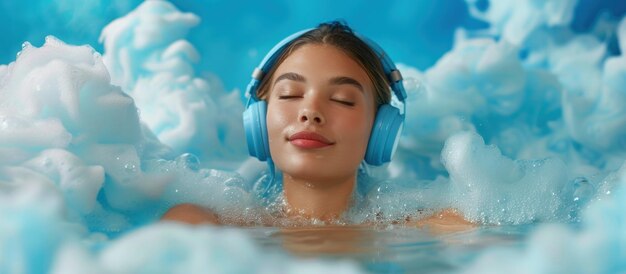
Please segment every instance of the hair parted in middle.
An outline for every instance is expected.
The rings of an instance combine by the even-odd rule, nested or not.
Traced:
[[[355,35],[351,28],[345,23],[338,21],[331,21],[333,22],[323,23],[316,28],[303,34],[288,44],[286,48],[278,58],[274,65],[262,79],[257,94],[257,98],[266,100],[271,86],[273,75],[277,68],[289,55],[299,48],[308,44],[331,45],[336,47],[342,51],[362,67],[368,76],[374,87],[374,99],[377,105],[386,104],[390,102],[391,98],[391,91],[389,85],[389,81],[385,74],[383,66],[379,58],[373,50],[365,42]]]

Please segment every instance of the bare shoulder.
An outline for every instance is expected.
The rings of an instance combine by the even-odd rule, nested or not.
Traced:
[[[410,222],[409,225],[414,226],[420,228],[425,228],[430,230],[436,233],[450,233],[474,229],[477,225],[465,219],[464,216],[455,210],[451,209],[445,209],[434,214],[424,218]]]
[[[193,204],[186,203],[177,205],[169,209],[161,218],[162,221],[172,221],[185,223],[197,225],[202,224],[220,224],[219,220],[217,215],[209,209]]]

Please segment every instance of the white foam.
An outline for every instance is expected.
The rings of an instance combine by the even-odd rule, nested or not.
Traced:
[[[626,240],[623,231],[626,216],[623,207],[626,197],[626,191],[625,168],[623,168],[615,174],[618,178],[612,187],[613,195],[607,199],[596,200],[585,210],[580,229],[576,230],[562,224],[551,224],[542,226],[532,233],[530,238],[523,248],[502,248],[490,250],[486,252],[462,273],[501,273],[505,272],[514,273],[609,273],[620,272],[624,269],[623,260],[625,255],[623,247]]]
[[[503,38],[512,43],[518,45],[524,42],[526,38],[538,29],[561,26],[567,26],[572,20],[577,1],[573,0],[539,1],[528,0],[518,1],[511,0],[507,1],[490,1],[488,10],[482,11],[475,6],[479,1],[471,0],[465,0],[469,5],[471,14],[490,23],[492,31],[503,36]]]
[[[471,132],[457,134],[449,138],[442,152],[442,160],[450,175],[451,185],[450,189],[451,203],[462,212],[469,219],[485,223],[511,223],[515,224],[536,221],[550,221],[559,219],[559,210],[561,206],[561,191],[567,182],[566,168],[563,162],[557,158],[527,161],[514,161],[502,155],[498,147],[485,145],[481,137]]]
[[[105,53],[103,58],[112,75],[112,82],[121,85],[125,92],[132,95],[141,111],[141,118],[160,141],[172,148],[175,154],[191,152],[198,156],[202,165],[234,170],[246,156],[244,146],[238,145],[244,142],[240,114],[244,109],[237,92],[225,92],[215,79],[197,77],[194,66],[200,57],[194,46],[183,38],[189,30],[199,22],[199,18],[193,14],[180,12],[174,5],[164,1],[148,1],[141,5],[134,11],[110,23],[102,32],[101,39],[104,43]]]

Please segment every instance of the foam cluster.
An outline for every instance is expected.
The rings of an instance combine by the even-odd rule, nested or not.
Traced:
[[[199,23],[200,19],[194,14],[181,12],[169,2],[157,1],[147,1],[125,16],[113,21],[103,29],[100,39],[104,44],[105,52],[103,59],[111,74],[111,82],[122,87],[125,92],[132,96],[141,112],[141,119],[160,141],[172,148],[175,154],[190,153],[196,155],[204,166],[225,169],[235,169],[246,156],[243,134],[243,129],[240,116],[243,111],[243,105],[237,92],[226,92],[216,77],[209,76],[201,77],[196,76],[194,65],[201,58],[193,45],[184,39],[191,28]]]
[[[406,126],[397,156],[388,169],[394,181],[416,181],[413,198],[429,201],[416,179],[427,178],[440,183],[427,183],[429,191],[436,190],[438,200],[446,199],[445,203],[432,201],[426,203],[454,207],[474,220],[490,223],[524,223],[536,221],[576,220],[577,210],[595,195],[605,176],[621,167],[624,162],[626,134],[624,108],[624,55],[610,55],[604,36],[593,34],[574,35],[566,26],[570,23],[575,2],[567,1],[541,4],[530,1],[519,1],[506,6],[504,2],[491,3],[487,11],[479,11],[470,0],[472,11],[491,23],[490,29],[478,31],[458,30],[454,47],[432,67],[423,72],[406,65],[400,66],[408,91]],[[624,24],[624,20],[615,26],[615,36],[623,49]],[[533,28],[521,30],[519,17],[534,22]]]
[[[550,224],[542,225],[533,232],[522,248],[494,248],[483,253],[480,257],[461,272],[466,273],[610,273],[622,272],[624,268],[623,262],[625,255],[626,239],[623,232],[626,227],[626,212],[623,206],[626,201],[626,169],[623,168],[610,175],[610,184],[616,186],[610,198],[596,200],[587,208],[583,212],[582,221],[579,228],[575,229],[562,224]]]

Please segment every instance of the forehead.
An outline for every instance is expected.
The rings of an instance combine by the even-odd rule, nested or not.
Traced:
[[[323,80],[341,76],[353,78],[358,81],[365,87],[371,91],[373,85],[366,71],[361,65],[342,50],[332,45],[324,44],[307,44],[297,48],[287,56],[281,64],[277,68],[273,76],[274,79],[284,73],[292,72],[300,74],[307,79],[316,80]]]

